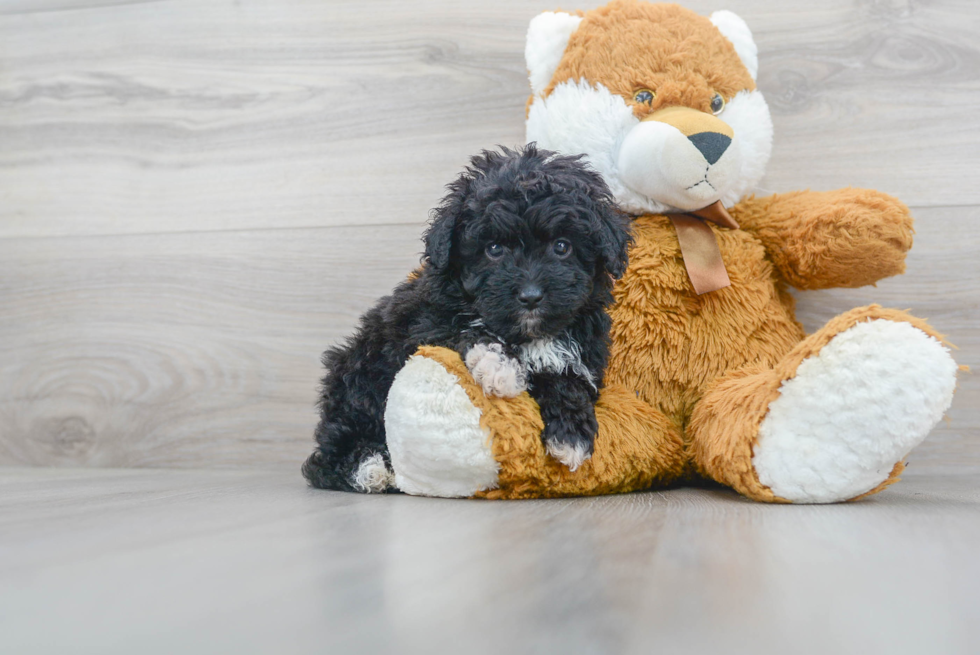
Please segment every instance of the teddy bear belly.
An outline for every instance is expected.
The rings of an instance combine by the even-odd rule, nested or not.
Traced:
[[[793,313],[794,300],[776,276],[760,242],[743,230],[714,230],[733,285],[698,297],[692,289],[671,222],[664,216],[647,216],[636,219],[629,268],[614,290],[615,303],[609,312],[613,320],[611,355],[605,378],[607,383],[624,386],[683,425],[708,385],[723,374],[752,364],[770,368],[805,336]]]

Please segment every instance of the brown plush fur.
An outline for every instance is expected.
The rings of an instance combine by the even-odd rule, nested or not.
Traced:
[[[858,321],[880,318],[908,322],[935,338],[942,338],[924,321],[899,311],[873,305],[844,313],[807,338],[793,315],[793,298],[787,293],[783,270],[767,259],[761,240],[749,229],[730,231],[714,227],[733,282],[731,287],[698,297],[691,288],[669,220],[662,215],[637,218],[630,267],[615,289],[612,355],[596,414],[600,425],[593,458],[574,474],[547,456],[540,442],[541,423],[536,404],[525,394],[515,399],[486,398],[454,352],[424,347],[418,353],[435,359],[457,376],[493,436],[492,449],[501,466],[500,487],[477,495],[492,498],[520,498],[618,493],[662,485],[693,475],[711,478],[754,500],[785,503],[757,480],[751,461],[758,428],[783,381],[791,379],[800,363]],[[851,203],[889,199],[881,193],[846,190],[818,195],[826,212],[850,214]],[[879,253],[880,272],[901,270],[904,252],[889,239],[867,238],[867,252]],[[833,246],[811,237],[809,241],[785,237],[786,259],[802,259]],[[903,206],[896,202],[880,222],[911,227]],[[763,206],[779,217],[781,195],[744,203],[751,212]],[[896,481],[903,467],[897,464],[889,478],[867,496]],[[752,224],[740,203],[733,214],[745,226]],[[870,262],[851,262],[875,281]],[[790,208],[801,202],[801,194],[787,194]],[[812,206],[811,219],[820,223],[820,205]],[[823,280],[825,272],[813,269],[813,280]],[[803,234],[812,227],[805,222],[796,226]]]
[[[573,473],[545,453],[540,436],[543,426],[537,405],[526,392],[514,399],[488,398],[471,376],[457,353],[445,348],[423,347],[416,353],[433,359],[455,375],[473,403],[482,413],[481,424],[493,434],[491,449],[500,466],[499,487],[479,493],[478,497],[501,499],[609,494],[666,485],[679,478],[683,472],[685,457],[679,429],[665,417],[625,389],[609,386],[603,389],[596,407],[599,429],[595,454]]]
[[[620,0],[584,14],[584,18],[569,40],[563,59],[543,95],[548,95],[555,86],[563,81],[583,79],[601,83],[613,93],[621,95],[631,103],[634,91],[643,88],[656,90],[656,97],[650,105],[639,103],[634,105],[634,114],[640,118],[661,107],[684,106],[710,113],[710,102],[716,92],[729,101],[739,90],[755,90],[755,84],[736,53],[734,47],[707,18],[673,4],[652,4]],[[632,62],[623,67],[622,61]]]
[[[759,199],[751,198],[736,206],[731,213],[744,229],[731,231],[713,226],[733,286],[700,296],[693,294],[672,225],[666,216],[645,216],[636,218],[630,268],[615,289],[616,304],[609,310],[613,320],[613,345],[606,380],[637,391],[640,397],[682,424],[711,382],[749,362],[770,369],[805,336],[801,325],[795,320],[793,299],[787,291],[788,282],[799,289],[866,285],[904,270],[904,256],[911,243],[911,219],[904,205],[875,191],[851,189],[824,193],[801,192]],[[850,272],[856,284],[843,284],[841,279]]]
[[[759,483],[751,463],[752,453],[759,427],[766,414],[769,404],[779,396],[779,387],[784,381],[792,378],[803,360],[817,354],[833,337],[861,321],[880,319],[909,323],[933,337],[943,339],[927,323],[904,312],[873,305],[849,311],[835,318],[822,328],[799,343],[774,366],[751,365],[730,372],[716,381],[704,395],[691,417],[687,432],[692,449],[691,456],[700,474],[737,489],[740,493],[756,500],[769,501],[783,501]],[[870,493],[882,489],[896,479],[903,467],[895,466],[888,480]]]
[[[808,338],[796,320],[789,286],[804,289],[863,286],[904,271],[904,257],[912,243],[912,222],[905,205],[886,195],[871,190],[847,189],[820,193],[805,191],[744,200],[730,210],[741,230],[713,227],[732,283],[730,287],[698,296],[691,287],[671,220],[661,214],[636,217],[629,269],[615,287],[611,357],[597,411],[600,428],[593,458],[573,474],[546,455],[540,441],[541,422],[535,404],[526,394],[511,400],[486,399],[455,354],[431,348],[420,351],[456,374],[492,434],[492,450],[501,467],[499,488],[479,494],[492,499],[609,493],[642,489],[695,475],[714,479],[759,502],[787,502],[759,482],[751,462],[759,426],[784,381],[793,378],[802,360],[819,352],[833,337],[858,322],[878,318],[908,322],[930,335],[939,337],[925,322],[899,311],[872,306],[848,311]],[[684,106],[707,112],[715,91],[729,99],[740,90],[756,88],[732,46],[707,19],[677,6],[619,1],[585,14],[545,95],[560,81],[585,78],[631,100],[637,88],[657,89],[654,103],[633,108],[638,117],[664,106]],[[886,480],[869,495],[895,481],[903,468],[900,461]]]
[[[879,280],[903,273],[905,254],[912,246],[912,220],[905,205],[896,199],[880,192],[851,188],[827,192],[804,191],[741,201],[732,213],[744,230],[752,233],[763,244],[781,275],[790,285],[799,289],[852,288],[873,284]]]

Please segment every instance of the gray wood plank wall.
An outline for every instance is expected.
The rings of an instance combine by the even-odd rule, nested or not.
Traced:
[[[445,184],[480,147],[521,144],[527,87],[522,56],[525,24],[554,0],[394,1],[7,0],[0,3],[0,465],[195,467],[295,467],[310,449],[320,351],[350,331],[358,315],[417,264],[421,227]],[[891,192],[913,207],[918,223],[908,273],[872,288],[799,294],[800,316],[810,330],[848,307],[874,302],[908,309],[928,318],[957,345],[959,362],[980,367],[980,264],[978,154],[980,147],[980,6],[975,0],[726,0],[689,0],[686,5],[702,13],[726,7],[745,17],[760,47],[760,85],[772,108],[778,140],[761,192],[863,186]],[[913,455],[912,462],[941,467],[980,466],[980,382],[964,374],[949,420]]]

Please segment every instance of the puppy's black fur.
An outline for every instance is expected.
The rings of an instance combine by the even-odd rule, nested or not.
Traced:
[[[390,472],[383,419],[386,398],[395,375],[421,344],[453,348],[464,357],[475,344],[498,344],[508,356],[519,359],[529,345],[559,342],[576,354],[574,365],[529,367],[528,390],[540,405],[545,427],[542,437],[552,453],[570,447],[590,456],[597,427],[594,410],[608,354],[610,320],[604,309],[612,300],[612,280],[624,274],[630,240],[628,219],[617,210],[602,177],[573,157],[559,156],[531,145],[519,151],[482,152],[458,179],[452,182],[425,235],[424,263],[417,276],[403,283],[363,316],[359,330],[343,345],[328,350],[322,359],[327,369],[320,400],[321,420],[314,434],[318,445],[302,469],[312,486],[340,490],[367,491],[354,480],[360,464],[367,458],[380,454]]]

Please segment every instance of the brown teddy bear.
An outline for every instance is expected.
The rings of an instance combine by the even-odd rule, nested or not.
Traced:
[[[789,286],[801,289],[864,286],[904,271],[904,257],[912,243],[912,220],[902,202],[873,190],[795,192],[759,198],[747,195],[762,177],[771,151],[772,124],[766,103],[756,87],[757,51],[746,23],[729,11],[703,17],[676,5],[620,1],[578,15],[550,11],[531,20],[525,53],[532,92],[527,109],[527,139],[547,149],[584,155],[604,177],[622,208],[636,216],[629,270],[616,286],[611,357],[597,410],[599,432],[592,457],[574,473],[544,453],[538,409],[527,393],[513,399],[486,398],[455,352],[424,347],[401,369],[389,394],[385,422],[396,487],[421,495],[520,498],[626,492],[704,476],[762,502],[833,503],[874,493],[898,479],[906,454],[926,437],[951,403],[957,368],[940,336],[921,319],[874,305],[847,311],[808,337],[795,317]]]

